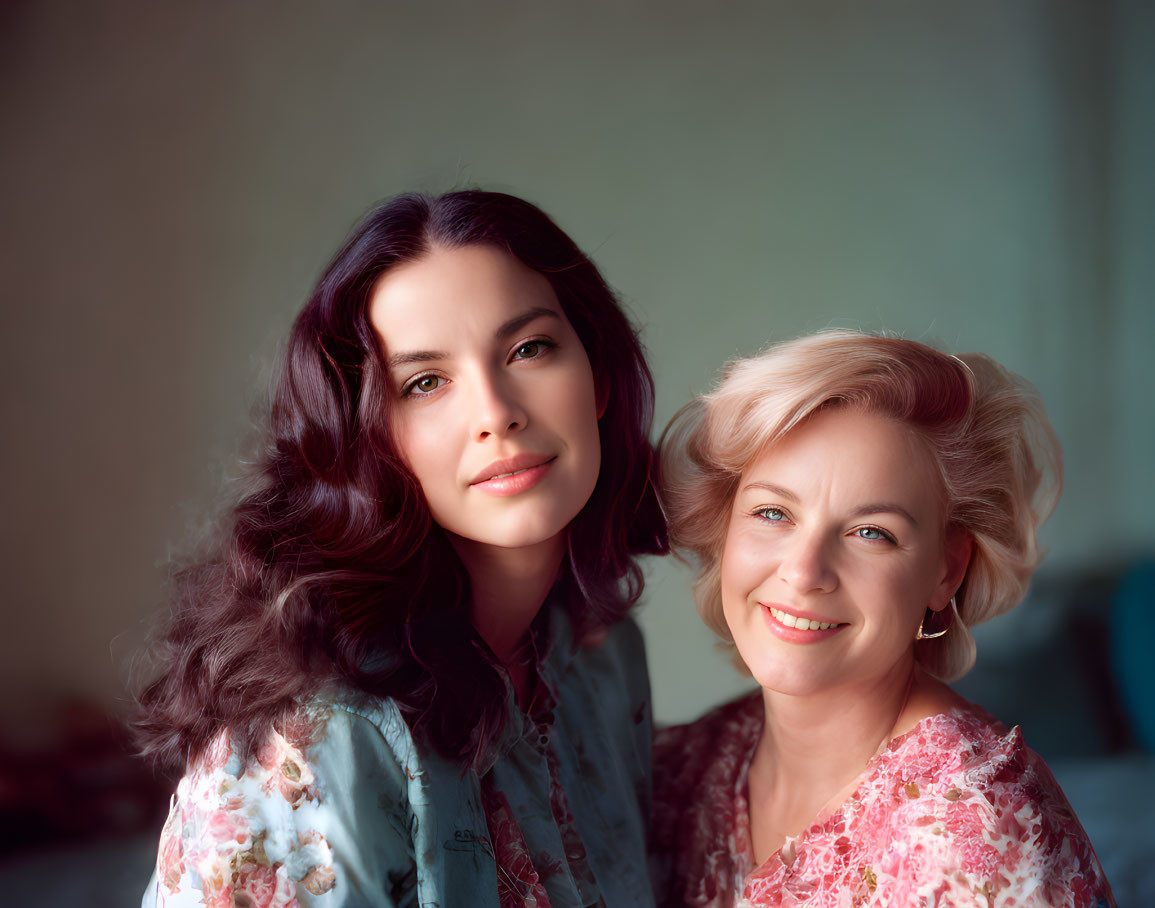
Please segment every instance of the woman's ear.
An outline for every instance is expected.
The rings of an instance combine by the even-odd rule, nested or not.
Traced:
[[[934,600],[929,607],[936,611],[946,608],[951,598],[955,596],[966,575],[973,552],[973,537],[962,527],[953,523],[948,525],[945,536],[944,563],[944,573]]]

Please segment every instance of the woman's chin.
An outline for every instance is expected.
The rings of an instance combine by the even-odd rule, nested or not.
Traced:
[[[829,673],[812,669],[808,670],[792,669],[779,663],[767,665],[764,659],[762,665],[752,666],[747,662],[754,680],[764,692],[791,697],[807,697],[822,693],[836,686],[836,679],[831,677]]]

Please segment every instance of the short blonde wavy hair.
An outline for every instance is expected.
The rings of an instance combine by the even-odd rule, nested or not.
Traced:
[[[983,354],[948,355],[919,342],[842,330],[831,330],[770,346],[761,354],[729,362],[715,390],[694,400],[674,417],[661,442],[661,482],[674,550],[699,565],[694,590],[696,605],[705,624],[732,645],[722,612],[720,562],[732,504],[742,472],[763,451],[816,411],[829,406],[851,406],[899,420],[915,429],[928,443],[942,479],[948,524],[963,529],[973,541],[973,553],[956,601],[960,617],[944,637],[916,643],[916,659],[933,675],[951,682],[971,669],[977,652],[969,627],[1009,610],[1020,601],[1041,558],[1036,532],[1056,504],[1062,483],[1062,452],[1034,386]]]

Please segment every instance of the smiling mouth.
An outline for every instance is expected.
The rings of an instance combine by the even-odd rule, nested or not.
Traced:
[[[528,467],[511,472],[501,473],[496,474],[490,477],[485,481],[503,479],[505,478],[522,474],[541,465],[540,464],[532,467]]]
[[[470,488],[486,495],[501,498],[509,498],[518,496],[538,486],[550,472],[557,458],[553,456],[543,458],[538,455],[523,455],[493,463],[470,484]]]
[[[822,622],[811,619],[797,617],[771,606],[767,606],[771,614],[775,619],[786,627],[807,631],[825,630],[840,626],[841,622]]]
[[[470,485],[482,485],[489,482],[505,480],[548,465],[557,459],[555,455],[551,456],[536,454],[521,454],[516,456],[493,462],[479,473],[471,480]]]

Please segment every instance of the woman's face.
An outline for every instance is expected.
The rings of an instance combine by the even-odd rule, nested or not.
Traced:
[[[947,605],[966,567],[956,544],[946,545],[943,494],[931,454],[914,432],[902,423],[852,408],[821,409],[752,462],[742,475],[732,509],[720,567],[724,616],[743,660],[764,688],[798,696],[896,677],[905,680],[916,632],[928,606],[937,610]]]
[[[451,249],[437,248],[415,261],[393,268],[379,279],[370,302],[370,318],[384,345],[393,400],[391,427],[402,457],[420,483],[434,519],[458,543],[514,549],[555,541],[593,493],[600,467],[597,395],[588,356],[546,279],[501,249],[477,245]]]

